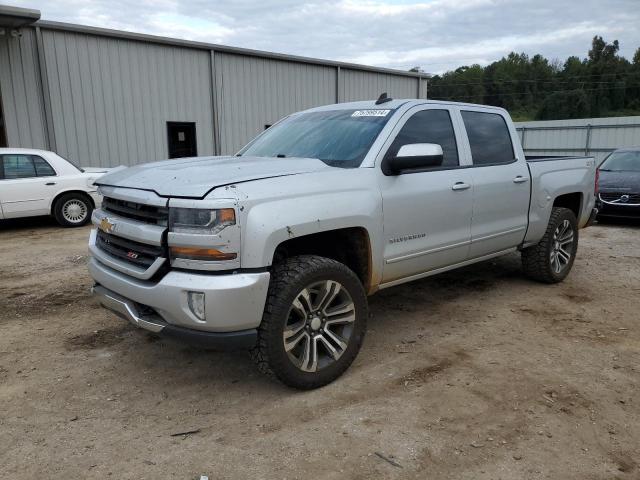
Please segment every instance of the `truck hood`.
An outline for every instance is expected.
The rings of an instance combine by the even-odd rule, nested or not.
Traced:
[[[212,190],[221,186],[268,178],[308,173],[332,168],[319,160],[307,158],[280,158],[227,156],[225,157],[201,157],[155,162],[122,169],[117,169],[99,178],[95,183],[100,185],[139,189],[153,191],[161,196],[193,198],[203,198]]]
[[[636,193],[640,193],[640,172],[630,171],[614,171],[600,170],[599,175],[599,187],[601,191],[627,192]]]

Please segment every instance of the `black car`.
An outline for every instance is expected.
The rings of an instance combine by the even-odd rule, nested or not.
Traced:
[[[630,148],[619,149],[610,154],[599,167],[599,192],[597,204],[598,210],[598,217],[640,218],[640,147]]]

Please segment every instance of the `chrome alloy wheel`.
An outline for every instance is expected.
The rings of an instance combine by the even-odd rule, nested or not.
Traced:
[[[85,220],[88,212],[88,209],[86,204],[80,200],[76,199],[71,199],[64,203],[61,210],[63,218],[67,221],[71,223],[79,223]]]
[[[324,280],[309,285],[298,293],[289,310],[283,334],[284,347],[290,360],[301,370],[307,372],[315,372],[331,364],[340,358],[346,350],[353,331],[353,327],[356,317],[355,305],[347,290],[340,283],[330,280]]]
[[[566,219],[556,228],[553,237],[553,242],[550,254],[550,260],[551,266],[556,274],[561,273],[564,268],[566,268],[570,261],[574,251],[574,233],[570,221]]]

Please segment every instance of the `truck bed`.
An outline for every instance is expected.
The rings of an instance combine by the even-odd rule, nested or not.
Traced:
[[[575,193],[579,212],[576,216],[580,227],[587,224],[595,200],[594,193],[595,177],[595,161],[593,157],[577,156],[525,156],[531,177],[531,200],[529,214],[529,226],[525,240],[525,244],[538,241],[542,236],[547,225],[552,206],[552,199],[557,198],[562,195]]]

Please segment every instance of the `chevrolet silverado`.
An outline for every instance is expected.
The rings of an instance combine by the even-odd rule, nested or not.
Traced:
[[[562,282],[571,269],[578,249],[578,232],[595,218],[596,167],[593,157],[526,158],[508,112],[494,107],[425,100],[393,100],[383,95],[376,101],[336,104],[292,114],[259,135],[234,156],[192,158],[157,162],[111,172],[97,181],[104,199],[101,208],[93,211],[89,270],[96,283],[92,291],[102,305],[141,328],[207,347],[249,349],[261,370],[298,389],[322,387],[340,376],[354,360],[363,342],[368,314],[367,297],[379,290],[519,250],[525,275],[540,282]]]

